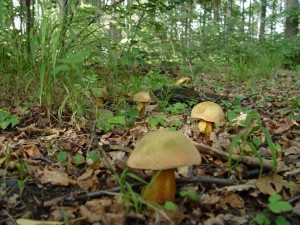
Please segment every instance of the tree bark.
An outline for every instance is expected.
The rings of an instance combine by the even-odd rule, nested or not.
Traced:
[[[293,37],[297,35],[298,34],[299,16],[299,5],[298,0],[286,0],[286,12],[285,31],[285,35],[288,37]]]
[[[261,9],[260,22],[259,35],[259,39],[261,42],[264,38],[265,32],[265,26],[266,12],[267,4],[267,0],[261,0]]]

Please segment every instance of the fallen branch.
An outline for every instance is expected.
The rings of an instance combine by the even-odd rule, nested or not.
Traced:
[[[220,158],[224,160],[228,160],[229,156],[229,154],[228,153],[218,149],[199,143],[193,141],[194,145],[196,146],[200,153],[208,154],[214,157],[216,157]],[[233,161],[237,161],[247,165],[250,166],[260,167],[261,163],[257,157],[246,156],[236,155],[238,154],[233,154],[232,153],[231,158]],[[273,170],[274,166],[273,160],[263,159],[262,164],[263,168],[269,170]],[[278,162],[278,166],[277,171],[281,171],[285,169],[286,165],[282,162]]]

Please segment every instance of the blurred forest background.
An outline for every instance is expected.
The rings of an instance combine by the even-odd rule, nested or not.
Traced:
[[[197,81],[200,73],[217,74],[225,74],[224,78],[231,82],[245,81],[250,82],[260,78],[269,78],[281,69],[291,69],[300,73],[300,38],[298,34],[300,9],[298,0],[184,0],[155,0],[151,1],[139,0],[51,0],[0,0],[0,49],[1,99],[5,101],[24,102],[44,106],[49,110],[61,112],[66,106],[79,115],[83,115],[87,101],[98,88],[105,85],[114,102],[120,103],[121,97],[142,90],[152,90],[160,87],[160,83],[167,77],[178,74],[188,76]]]

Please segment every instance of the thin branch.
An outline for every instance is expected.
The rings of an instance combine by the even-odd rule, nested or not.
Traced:
[[[218,157],[224,160],[228,160],[229,156],[229,154],[228,153],[218,149],[199,143],[193,141],[194,145],[196,146],[200,153],[208,154],[214,157]],[[241,156],[236,154],[232,154],[231,157],[233,161],[237,161],[250,166],[254,166],[259,167],[261,163],[257,157],[245,156]],[[274,165],[273,160],[264,159],[262,163],[263,168],[269,170],[273,170]],[[278,170],[284,170],[287,166],[282,162],[278,162]]]

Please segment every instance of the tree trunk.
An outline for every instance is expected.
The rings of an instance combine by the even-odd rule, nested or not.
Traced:
[[[286,0],[286,12],[285,31],[285,35],[288,37],[293,37],[297,35],[298,34],[299,16],[299,7],[298,0]]]
[[[265,26],[266,12],[267,4],[267,0],[261,0],[261,9],[260,22],[259,35],[259,39],[261,42],[264,38],[265,30]]]
[[[219,0],[213,0],[213,20],[214,24],[218,24],[219,20]]]
[[[228,0],[227,5],[227,16],[226,14],[227,20],[227,31],[230,32],[233,30],[232,12],[233,8],[233,0]]]

